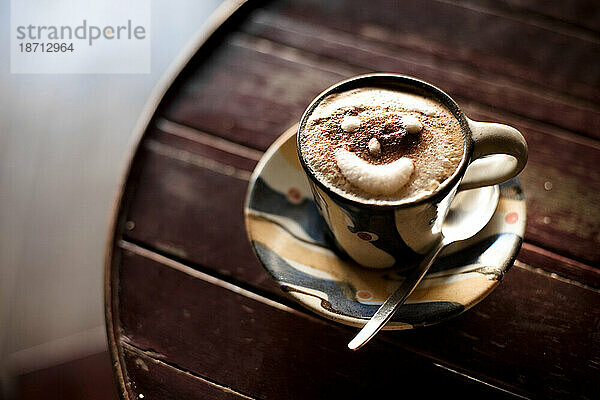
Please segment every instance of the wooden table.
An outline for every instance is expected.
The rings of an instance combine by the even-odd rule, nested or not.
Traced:
[[[116,204],[106,262],[106,319],[116,378],[123,399],[255,399],[300,399],[375,398],[388,393],[474,397],[593,398],[600,396],[600,287],[600,8],[596,2],[576,0],[566,5],[557,0],[541,3],[533,0],[407,1],[300,1],[226,2],[179,60],[152,97],[136,131],[137,138]],[[528,204],[526,237],[515,264],[491,296],[457,318],[432,327],[400,332],[384,332],[358,353],[345,348],[355,329],[318,317],[288,299],[257,262],[248,243],[243,220],[243,207],[249,176],[263,152],[284,130],[297,121],[314,95],[342,78],[373,71],[389,71],[413,75],[441,87],[457,100],[470,118],[510,123],[523,132],[530,146],[530,161],[520,177]]]

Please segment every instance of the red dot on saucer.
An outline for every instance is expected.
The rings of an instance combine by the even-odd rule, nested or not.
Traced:
[[[513,224],[517,222],[519,217],[518,218],[518,214],[515,212],[511,212],[506,215],[505,220],[508,224]]]
[[[296,204],[300,203],[302,200],[302,195],[300,191],[296,188],[293,187],[288,190],[287,195],[288,200],[293,203]]]
[[[365,241],[369,241],[373,240],[373,236],[370,234],[366,232],[358,232],[357,235],[359,238]]]
[[[363,300],[367,300],[371,298],[372,296],[372,295],[369,291],[365,290],[360,290],[356,292],[356,296],[360,299]]]

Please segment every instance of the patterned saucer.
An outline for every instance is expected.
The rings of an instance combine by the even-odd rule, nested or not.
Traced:
[[[290,297],[305,307],[327,318],[352,326],[363,326],[383,302],[402,282],[405,272],[392,269],[368,269],[339,256],[327,236],[325,223],[319,214],[297,156],[294,127],[278,138],[265,154],[252,175],[245,210],[246,227],[250,241],[258,258],[264,267]],[[490,293],[513,264],[521,245],[525,227],[526,209],[521,187],[516,178],[501,185],[499,198],[494,215],[484,229],[470,239],[453,244],[444,250],[420,284],[384,329],[398,330],[433,324],[454,317],[475,305]],[[474,194],[487,188],[466,191]]]

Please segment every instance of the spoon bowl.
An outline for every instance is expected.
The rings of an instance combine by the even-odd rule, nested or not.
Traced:
[[[490,186],[474,190],[466,190],[458,193],[454,199],[442,226],[442,230],[443,240],[450,242],[455,242],[468,239],[476,234],[485,227],[495,212],[499,197],[499,190],[498,186]]]

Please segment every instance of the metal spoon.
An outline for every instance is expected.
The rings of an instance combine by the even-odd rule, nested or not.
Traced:
[[[387,300],[382,305],[348,345],[350,349],[357,350],[369,341],[391,318],[395,312],[406,300],[420,282],[439,254],[445,247],[452,243],[470,238],[480,231],[488,223],[495,211],[498,202],[499,194],[498,186],[489,186],[482,188],[464,191],[457,194],[454,200],[442,227],[442,237],[436,245]]]

